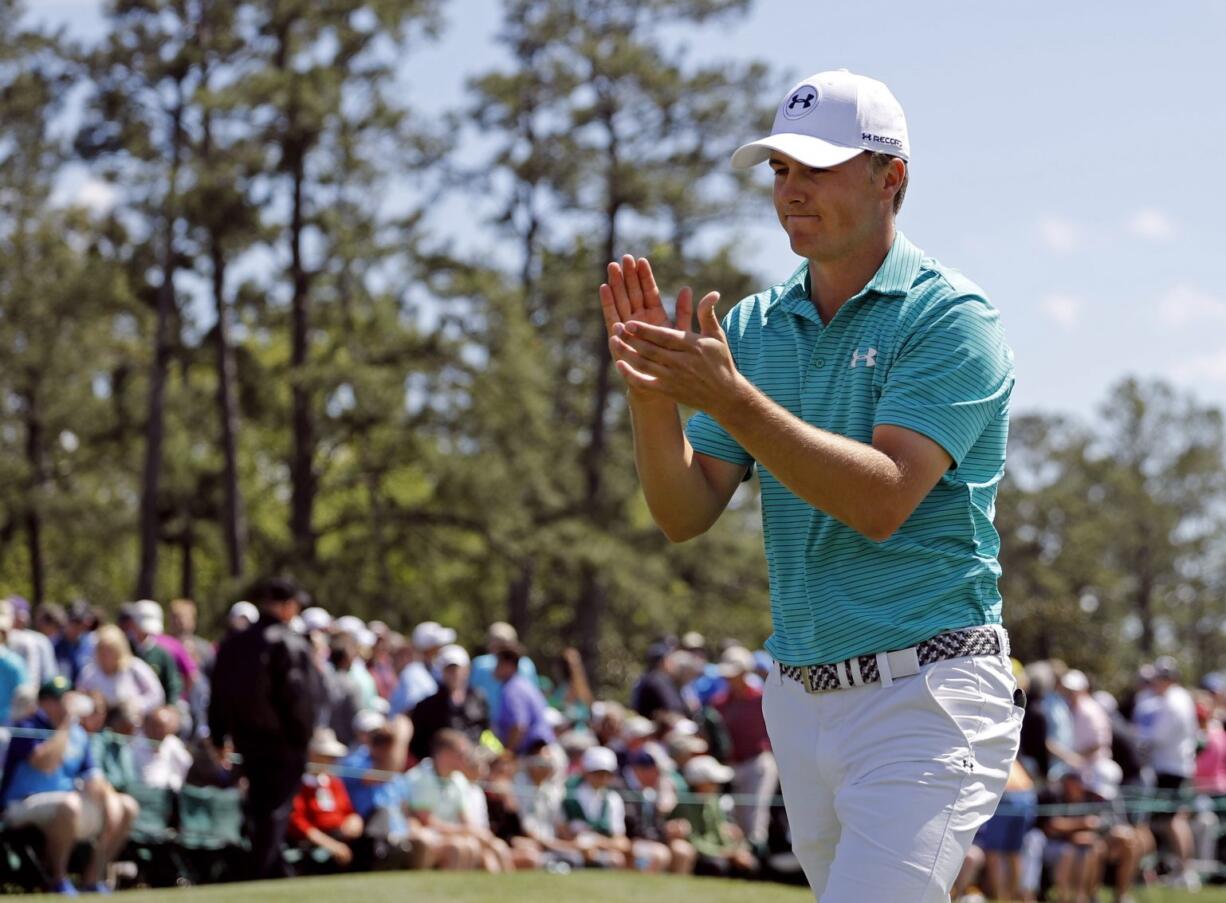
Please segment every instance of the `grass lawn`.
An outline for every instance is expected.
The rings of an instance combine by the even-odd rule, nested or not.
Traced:
[[[806,903],[813,899],[805,889],[771,884],[649,876],[622,873],[592,871],[559,876],[543,873],[523,873],[504,876],[473,874],[422,873],[369,874],[248,884],[219,885],[181,890],[167,889],[126,892],[119,898],[134,901],[166,901],[170,903],[366,903],[405,903],[613,903],[628,903],[632,901],[674,903]],[[1164,891],[1138,892],[1138,903],[1226,903],[1226,889],[1208,888],[1198,894]],[[46,896],[12,896],[11,900],[51,900]]]

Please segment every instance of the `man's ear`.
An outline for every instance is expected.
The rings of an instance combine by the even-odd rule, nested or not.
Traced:
[[[891,159],[888,165],[882,169],[881,175],[883,179],[882,188],[888,191],[891,202],[902,186],[906,175],[907,163],[901,159],[896,157]]]

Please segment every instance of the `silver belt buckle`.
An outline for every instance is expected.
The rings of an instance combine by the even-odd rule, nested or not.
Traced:
[[[802,683],[807,693],[814,695],[817,691],[813,684],[813,666],[801,666]]]

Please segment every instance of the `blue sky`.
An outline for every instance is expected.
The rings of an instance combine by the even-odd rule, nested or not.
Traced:
[[[1202,400],[1226,407],[1226,225],[1226,186],[1220,161],[1226,148],[1226,0],[1186,0],[1164,5],[1134,0],[1005,4],[942,0],[912,3],[839,4],[814,0],[760,0],[746,20],[681,36],[696,57],[766,58],[780,69],[780,94],[792,78],[840,66],[884,80],[907,111],[912,145],[912,181],[899,225],[922,249],[978,281],[1001,312],[1017,361],[1016,409],[1092,413],[1109,385],[1126,374],[1163,378],[1195,390]],[[438,111],[463,103],[465,78],[500,59],[491,39],[500,19],[496,0],[450,0],[442,41],[420,49],[406,65],[406,83],[430,86],[408,100],[423,110]],[[771,282],[784,278],[796,263],[765,205],[759,226],[747,229],[742,262]],[[30,15],[86,39],[103,31],[99,0],[30,0]],[[80,180],[69,189],[95,201],[104,189]],[[458,211],[441,222],[461,223]]]

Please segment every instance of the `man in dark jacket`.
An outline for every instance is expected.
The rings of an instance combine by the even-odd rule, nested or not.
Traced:
[[[419,703],[411,712],[414,730],[410,745],[411,754],[419,761],[430,756],[435,735],[442,729],[458,730],[475,743],[479,741],[481,733],[489,727],[489,708],[483,695],[469,685],[470,661],[468,654],[462,647],[453,644],[442,648],[435,662],[441,673],[441,685],[438,692]]]
[[[299,589],[287,580],[272,577],[254,587],[250,597],[260,608],[260,620],[246,631],[229,634],[218,649],[209,712],[210,738],[218,750],[231,737],[249,784],[247,796],[247,831],[251,846],[249,872],[251,878],[282,877],[286,874],[280,853],[295,795],[306,767],[308,749],[324,687],[308,642],[290,629],[289,622],[300,611]]]

